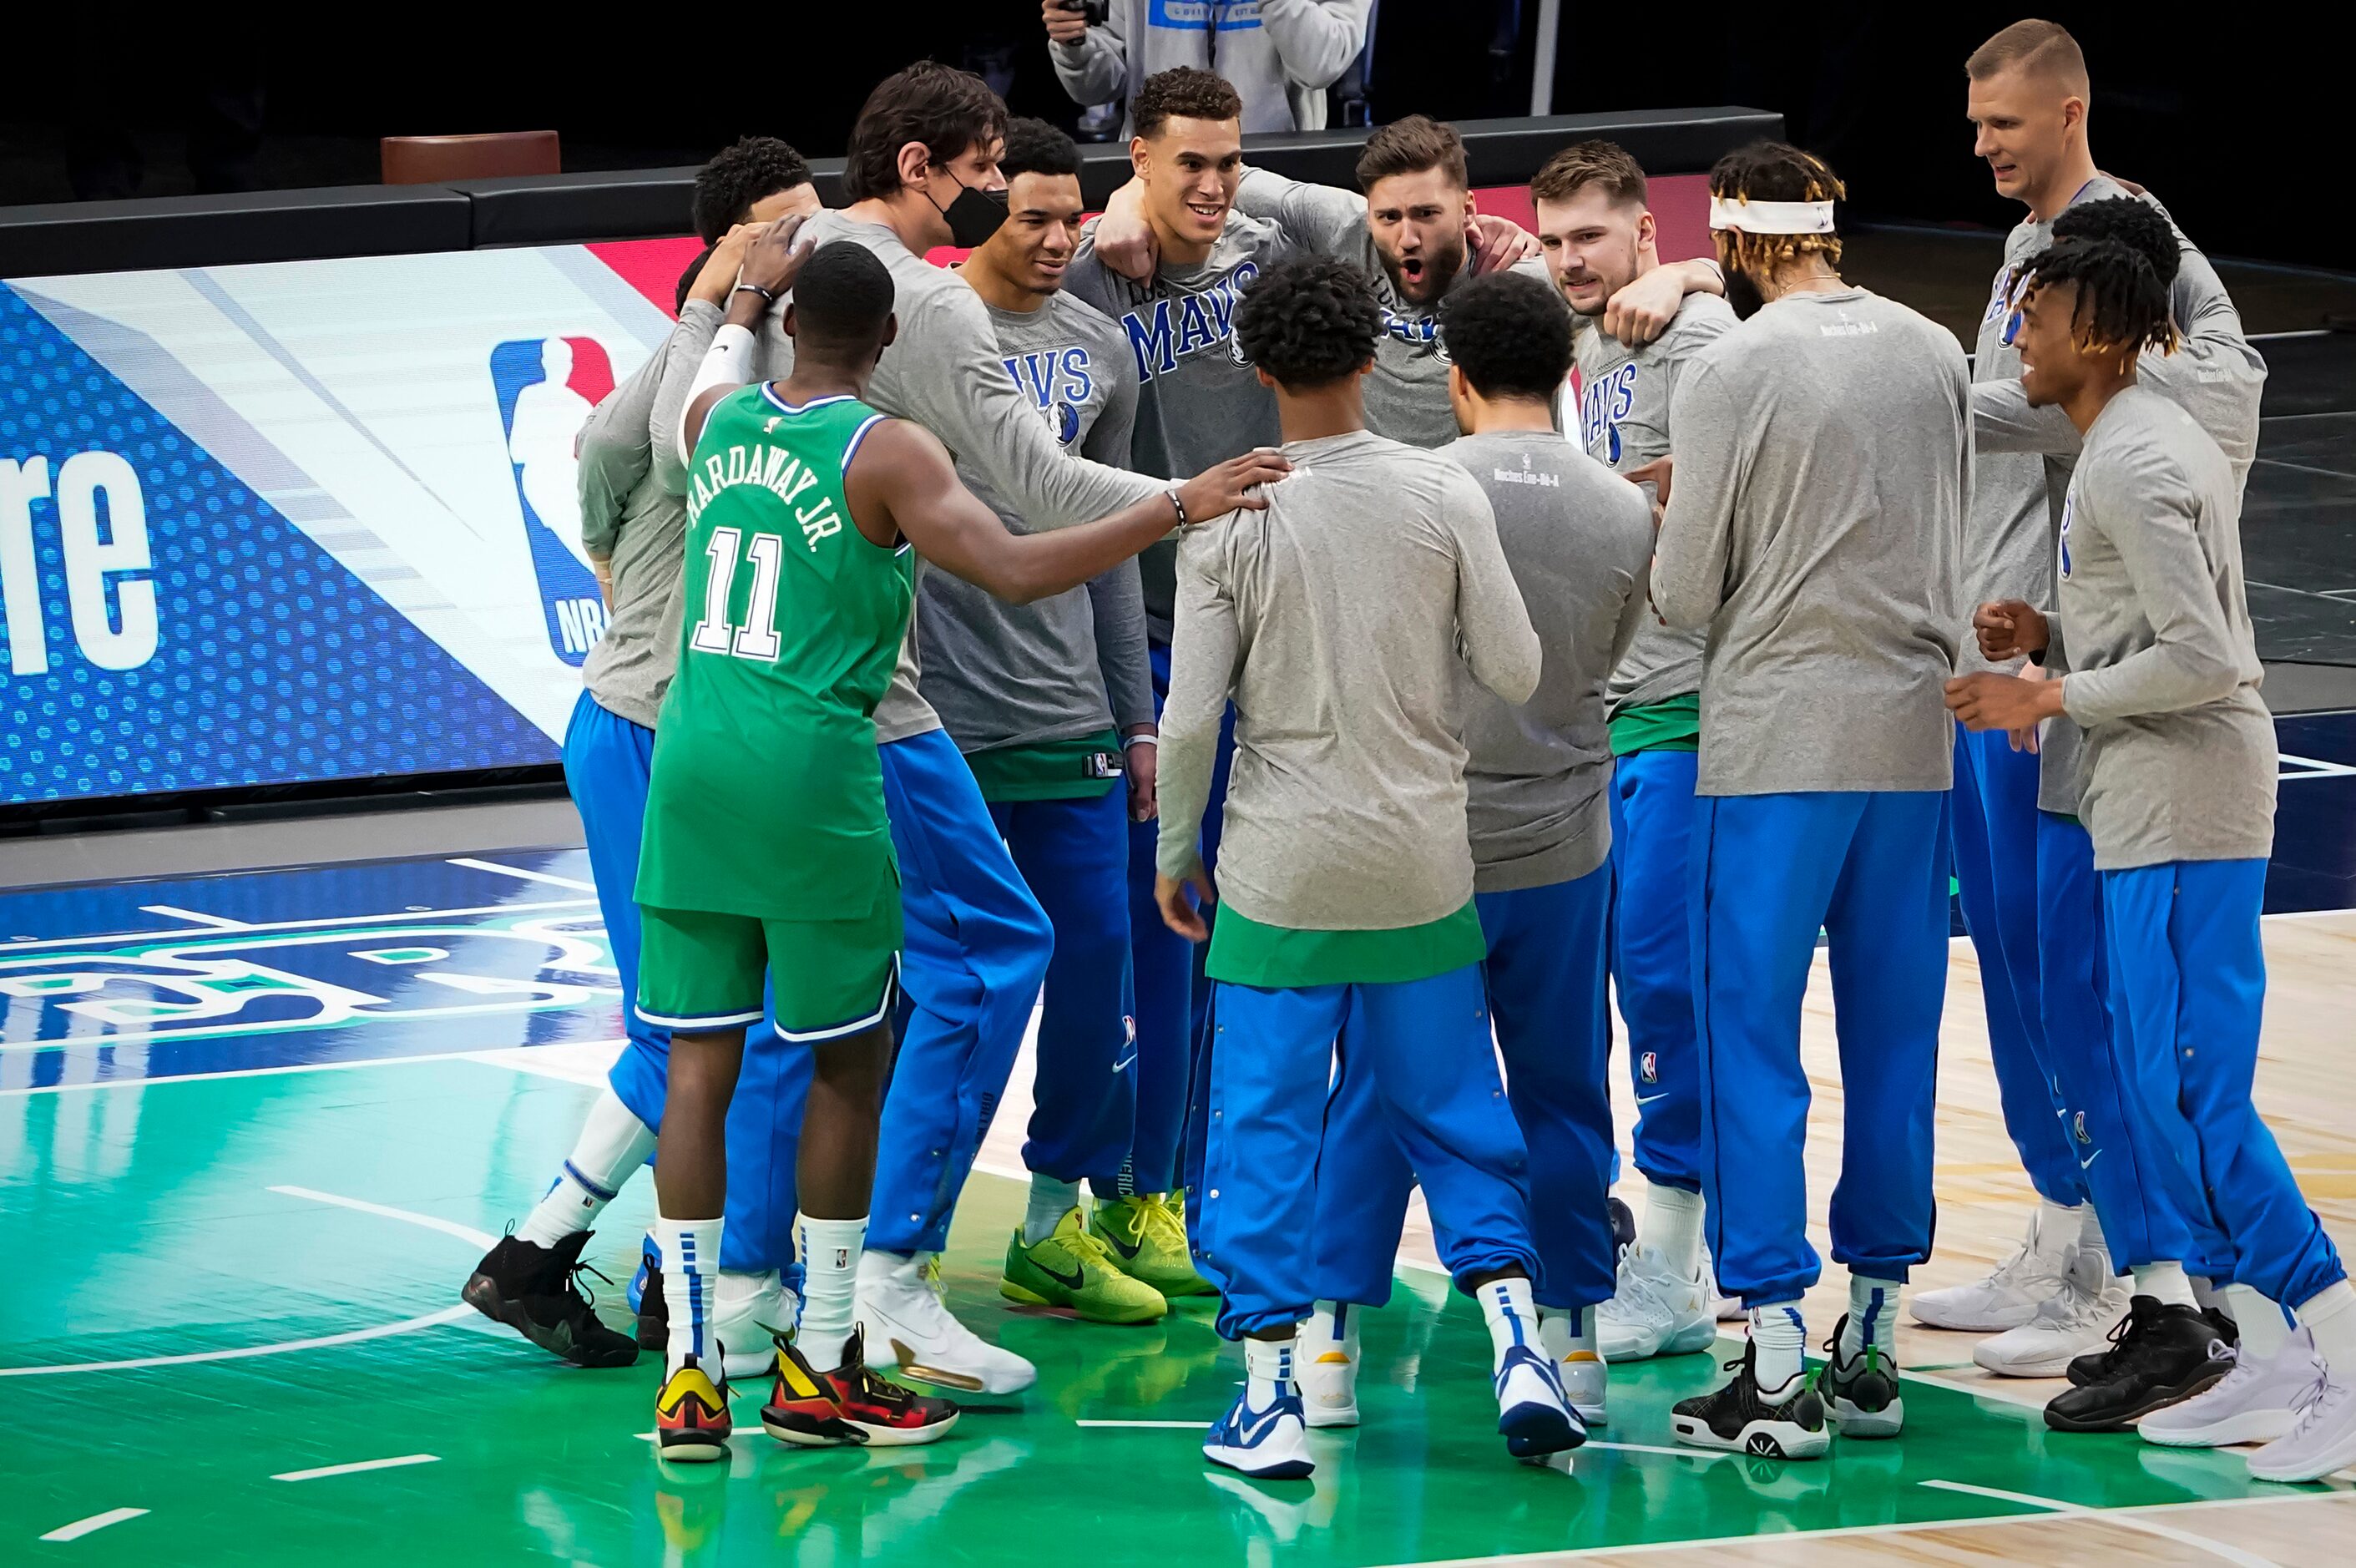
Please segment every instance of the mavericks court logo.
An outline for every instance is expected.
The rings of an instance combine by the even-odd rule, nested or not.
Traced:
[[[591,411],[615,386],[609,356],[596,340],[583,336],[509,340],[492,349],[489,365],[552,650],[562,662],[579,667],[603,630],[607,617],[593,575],[576,553],[581,532],[575,441]]]

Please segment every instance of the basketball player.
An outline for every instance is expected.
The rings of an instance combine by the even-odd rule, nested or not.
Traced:
[[[1010,606],[937,569],[925,573],[918,604],[926,696],[961,750],[1024,879],[1047,913],[1055,936],[1038,1032],[1034,1112],[1024,1153],[1033,1212],[1009,1246],[1001,1291],[1017,1301],[1070,1307],[1085,1319],[1118,1323],[1151,1322],[1167,1310],[1160,1287],[1203,1289],[1185,1256],[1183,1225],[1157,1198],[1122,1197],[1117,1189],[1132,1142],[1136,1090],[1126,869],[1131,800],[1124,773],[1144,787],[1138,804],[1150,811],[1155,732],[1141,591],[1132,562],[1084,587],[1030,606]],[[1060,291],[1083,212],[1077,149],[1064,133],[1034,119],[1011,122],[1000,169],[1008,180],[1010,220],[959,268],[988,307],[1006,371],[1065,448],[1115,465],[1127,462],[1137,387],[1125,338],[1108,319]],[[1087,1178],[1116,1236],[1153,1230],[1117,1256],[1082,1224],[1076,1185]],[[959,471],[1014,532],[1027,532],[1019,509],[998,497],[969,457]],[[1057,1268],[1057,1253],[1087,1251],[1100,1263],[1075,1288]],[[1120,1223],[1122,1208],[1150,1209]],[[1030,1250],[1055,1240],[1037,1262]]]
[[[649,413],[666,395],[681,402],[720,321],[755,216],[815,210],[819,203],[800,155],[776,138],[745,138],[714,156],[697,176],[694,217],[700,233],[719,225],[663,349],[600,403],[580,435],[578,479],[584,539],[611,618],[584,665],[584,688],[567,730],[564,760],[624,995],[635,996],[639,940],[635,885],[655,717],[677,661],[685,509],[683,466],[649,438]],[[472,1305],[580,1366],[630,1365],[639,1347],[663,1343],[660,1283],[653,1263],[643,1262],[630,1294],[648,1310],[637,1342],[603,1326],[574,1283],[589,1227],[651,1153],[661,1115],[669,1036],[626,1009],[626,1043],[550,1190],[518,1230],[477,1262],[462,1294]],[[755,1321],[791,1323],[795,1306],[776,1271],[791,1259],[793,1155],[765,1132],[799,1120],[800,1080],[772,1076],[778,1053],[760,1052],[736,1105],[738,1164],[732,1187],[731,1252],[721,1260],[713,1314],[723,1338],[739,1345],[728,1370],[737,1377],[758,1377],[773,1358]]]
[[[2002,933],[2007,957],[1981,963],[1986,986],[2024,972],[2033,983],[2015,1014],[1989,999],[1994,1061],[2008,1125],[2043,1202],[2021,1249],[1987,1280],[1918,1297],[1915,1314],[1926,1321],[2000,1334],[1974,1347],[1974,1360],[2000,1375],[2051,1376],[2100,1347],[2126,1307],[2100,1212],[2126,1213],[2138,1199],[2101,1150],[2118,1136],[2118,1092],[2109,1072],[2100,899],[2089,838],[2076,817],[2080,768],[2075,728],[2064,718],[2047,726],[2029,788],[2030,757],[2003,736],[1959,735],[1959,764],[1987,787],[1981,814],[1963,810],[1971,779],[1958,786],[1958,879],[1968,918]],[[2024,200],[2030,213],[2013,232],[1984,317],[1975,363],[1975,536],[1982,557],[1976,599],[2044,593],[2077,434],[2055,409],[2029,410],[2019,390],[2017,352],[2004,341],[2015,266],[2047,244],[2062,220],[2087,206],[2128,195],[2125,186],[2097,172],[2087,145],[2087,70],[2075,41],[2053,23],[2022,22],[1997,34],[1966,62],[1972,113],[2000,192]],[[2147,355],[2147,381],[2191,411],[2245,475],[2254,451],[2264,370],[2213,268],[2178,234],[2183,255],[2172,295],[2182,355]],[[2192,1216],[2194,1277],[2229,1278],[2232,1263],[2204,1216]],[[2279,1310],[2234,1294],[2238,1316]],[[2079,1414],[2103,1430],[2104,1411]]]
[[[656,1431],[663,1456],[698,1461],[724,1457],[730,1425],[724,1379],[715,1384],[702,1261],[719,1255],[725,1181],[724,1116],[766,973],[782,1047],[812,1051],[812,1079],[799,1141],[805,1293],[798,1332],[778,1337],[778,1382],[762,1420],[782,1440],[805,1444],[930,1442],[957,1419],[948,1402],[917,1396],[869,1370],[852,1302],[865,1232],[902,929],[897,872],[873,723],[905,644],[913,597],[913,550],[1010,599],[1027,601],[1067,590],[1115,566],[1181,521],[1254,504],[1244,489],[1282,471],[1265,456],[1249,456],[1085,527],[1014,536],[957,481],[948,450],[921,426],[878,413],[862,397],[897,325],[890,269],[856,242],[798,248],[784,224],[763,234],[701,372],[680,432],[693,446],[685,596],[695,613],[658,731],[637,893],[647,940],[637,1010],[674,1031],[667,1110],[656,1169],[670,1335]],[[791,375],[751,389],[731,387],[775,296],[794,293],[781,326],[798,351]]]
[[[1484,983],[1513,1108],[1529,1153],[1537,1279],[1537,1337],[1583,1423],[1604,1420],[1604,1371],[1591,1315],[1613,1292],[1613,1244],[1605,1200],[1612,1160],[1606,942],[1611,887],[1611,759],[1604,712],[1606,680],[1651,616],[1644,590],[1654,534],[1644,492],[1590,460],[1553,427],[1553,399],[1569,372],[1572,350],[1569,317],[1552,284],[1512,272],[1472,280],[1451,291],[1440,310],[1462,438],[1440,451],[1467,469],[1489,500],[1502,547],[1544,651],[1537,692],[1518,707],[1501,701],[1463,671],[1452,711],[1462,722],[1476,907],[1485,941]],[[1312,1427],[1355,1423],[1359,1309],[1387,1301],[1413,1173],[1390,1134],[1366,1060],[1347,1060],[1325,1117],[1313,1237],[1322,1298],[1298,1342],[1304,1418]]]
[[[1131,156],[1144,217],[1155,237],[1156,266],[1142,283],[1119,274],[1098,252],[1090,230],[1066,272],[1065,289],[1118,323],[1127,338],[1140,390],[1130,465],[1145,476],[1183,473],[1280,439],[1273,399],[1239,354],[1231,332],[1238,295],[1269,267],[1297,249],[1280,227],[1237,214],[1232,205],[1241,168],[1241,103],[1230,84],[1207,70],[1182,67],[1147,77],[1133,100]],[[1179,1151],[1188,1101],[1192,1039],[1209,993],[1195,953],[1163,925],[1152,897],[1157,830],[1141,822],[1133,827],[1130,849],[1130,911],[1137,1026],[1137,1117],[1130,1181],[1140,1194],[1170,1194],[1178,1185]],[[1167,692],[1175,545],[1150,549],[1140,560],[1157,697]],[[1211,806],[1204,822],[1206,857],[1215,864],[1224,769],[1215,774]],[[1110,1244],[1148,1246],[1153,1238],[1105,1233]]]
[[[1598,1349],[1606,1362],[1708,1349],[1716,1336],[1713,1292],[1702,1234],[1699,1078],[1688,930],[1689,855],[1697,775],[1704,632],[1671,629],[1647,616],[1611,682],[1612,971],[1624,1022],[1637,1111],[1633,1162],[1649,1185],[1636,1245],[1621,1255],[1613,1298],[1598,1310]],[[1625,306],[1663,274],[1644,172],[1622,147],[1591,140],[1563,148],[1540,169],[1531,187],[1546,262],[1572,312],[1574,353],[1580,376],[1579,436],[1590,455],[1616,472],[1643,478],[1671,455],[1673,396],[1686,364],[1735,324],[1709,266],[1706,280],[1685,269],[1683,292],[1665,329],[1640,339]]]
[[[1712,229],[1740,324],[1686,364],[1672,407],[1677,466],[1654,564],[1652,599],[1670,628],[1706,628],[1695,826],[1695,993],[1701,1067],[1703,1192],[1719,1283],[1751,1311],[1751,1336],[1732,1381],[1674,1407],[1680,1442],[1792,1457],[1827,1452],[1826,1411],[1853,1437],[1895,1435],[1904,1413],[1889,1358],[1901,1286],[1931,1245],[1933,1086],[1946,966],[1946,812],[1953,725],[1934,703],[1953,668],[1960,538],[1971,455],[1967,372],[1953,336],[1911,310],[1842,282],[1832,209],[1843,188],[1822,161],[1792,146],[1761,143],[1723,156],[1710,174]],[[1808,1237],[1804,1153],[1808,1089],[1799,1053],[1800,1012],[1819,929],[1829,936],[1846,1110],[1842,1177],[1832,1202],[1834,1257],[1850,1270],[1850,1300],[1815,1391],[1807,1387],[1800,1298],[1820,1272]]]
[[[1221,1289],[1220,1333],[1246,1340],[1248,1382],[1204,1446],[1211,1462],[1270,1480],[1311,1475],[1294,1362],[1296,1330],[1319,1292],[1309,1248],[1328,1087],[1336,1052],[1358,1062],[1427,1193],[1444,1261],[1489,1321],[1501,1428],[1513,1453],[1533,1456],[1574,1447],[1583,1435],[1537,1341],[1526,1154],[1495,1069],[1480,968],[1485,949],[1466,832],[1459,664],[1505,702],[1525,702],[1537,686],[1540,650],[1481,489],[1460,466],[1365,432],[1360,387],[1373,362],[1381,308],[1366,278],[1344,263],[1301,257],[1264,273],[1236,312],[1242,348],[1278,400],[1293,478],[1269,489],[1266,518],[1217,521],[1183,544],[1172,687],[1165,711],[1159,903],[1173,929],[1212,945],[1207,968],[1215,983],[1197,1258]],[[1211,894],[1197,833],[1229,698],[1237,713],[1216,936],[1187,897]]]
[[[2279,763],[2246,605],[2239,533],[2239,488],[2226,456],[2181,407],[2138,383],[2138,355],[2174,347],[2168,273],[2147,249],[2107,237],[2065,240],[2027,261],[2018,341],[2028,403],[2062,407],[2084,440],[2064,501],[2051,612],[2016,599],[1984,605],[1975,618],[1990,660],[2068,650],[2068,673],[2047,682],[1982,671],[1952,682],[1948,703],[1973,731],[2018,730],[2066,713],[2086,732],[2083,811],[2102,882],[2126,1135],[2112,1144],[2142,1193],[2166,1196],[2115,1229],[2138,1280],[2154,1262],[2177,1272],[2194,1241],[2184,1215],[2206,1214],[2226,1239],[2240,1281],[2296,1309],[2300,1329],[2267,1352],[2229,1353],[2194,1305],[2138,1294],[2117,1361],[2157,1362],[2198,1336],[2209,1340],[2211,1390],[2150,1419],[2155,1442],[2205,1445],[2273,1438],[2247,1460],[2254,1479],[2311,1482],[2356,1461],[2356,1290],[2251,1101],[2265,981],[2260,923]]]
[[[936,1387],[1002,1392],[1031,1380],[955,1320],[925,1282],[1026,1029],[1051,956],[1051,928],[1013,865],[969,770],[921,693],[913,639],[876,720],[909,935],[902,977],[913,1009],[902,1033],[885,1115],[894,1133],[882,1150],[864,1294],[900,1332],[871,1336],[868,1347],[914,1378],[948,1374]],[[854,126],[843,177],[851,206],[810,220],[815,243],[845,239],[871,249],[894,274],[902,332],[878,363],[869,393],[877,408],[924,425],[967,461],[1034,532],[1066,525],[1166,491],[1170,480],[1129,474],[1065,451],[1007,373],[987,308],[966,282],[923,259],[936,246],[983,244],[1006,219],[997,160],[1005,132],[1004,106],[976,76],[924,61],[879,83]],[[1112,1264],[1108,1252],[1050,1235],[1032,1253],[1077,1294],[1097,1294]],[[776,378],[790,368],[794,348],[772,313],[760,334],[757,372]]]

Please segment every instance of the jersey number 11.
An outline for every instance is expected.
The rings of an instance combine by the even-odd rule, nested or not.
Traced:
[[[716,526],[706,548],[710,562],[704,613],[691,635],[690,647],[696,651],[724,654],[762,661],[774,660],[781,647],[775,625],[776,592],[784,549],[779,535],[755,532],[744,550],[753,562],[754,577],[743,626],[731,626],[729,616],[731,588],[738,565],[742,530]]]

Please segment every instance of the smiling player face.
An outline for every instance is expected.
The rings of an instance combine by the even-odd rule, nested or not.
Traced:
[[[1008,186],[1010,216],[989,243],[993,262],[1009,280],[1036,295],[1053,295],[1062,287],[1066,268],[1077,245],[1083,200],[1077,177],[1030,171],[1015,176]]]
[[[2027,402],[2035,408],[2062,403],[2083,385],[2091,363],[2074,342],[2072,330],[2078,294],[2077,284],[2066,282],[2031,288],[2017,306],[2021,318],[2013,341],[2021,358],[2021,382]]]
[[[1601,316],[1612,295],[1641,275],[1644,246],[1653,238],[1653,216],[1641,206],[1616,203],[1600,184],[1590,184],[1573,192],[1566,201],[1538,201],[1536,209],[1541,249],[1550,274],[1573,312],[1587,317]]]
[[[1152,137],[1137,137],[1132,145],[1132,161],[1143,184],[1146,211],[1156,224],[1182,242],[1206,245],[1220,238],[1239,184],[1243,166],[1239,120],[1216,121],[1174,116],[1164,122]]]

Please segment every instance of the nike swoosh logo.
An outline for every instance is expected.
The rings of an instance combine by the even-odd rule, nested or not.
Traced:
[[[1112,1066],[1111,1071],[1116,1075],[1125,1070],[1136,1062],[1136,1055],[1133,1049]]]
[[[2102,1151],[2098,1149],[2093,1156],[2079,1162],[2083,1169],[2089,1168],[2100,1156]]]
[[[1636,1096],[1636,1102],[1640,1107],[1650,1104],[1668,1097],[1668,1093],[1665,1092],[1649,1096]]]
[[[1034,1259],[1033,1263],[1047,1276],[1067,1289],[1076,1291],[1084,1286],[1086,1280],[1086,1272],[1084,1267],[1067,1275]]]
[[[1105,1240],[1124,1261],[1134,1260],[1141,1250],[1141,1239],[1135,1244],[1125,1243],[1119,1236],[1108,1230],[1098,1233],[1100,1240]]]
[[[1281,1407],[1273,1407],[1250,1423],[1239,1429],[1240,1447],[1252,1447],[1257,1445],[1283,1413]]]

